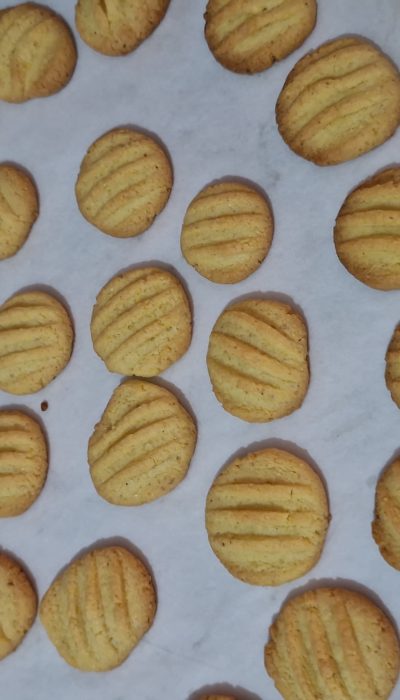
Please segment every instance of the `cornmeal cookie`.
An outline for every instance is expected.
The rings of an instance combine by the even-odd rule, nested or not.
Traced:
[[[157,215],[163,210],[169,198],[172,187],[173,177],[170,161],[165,151],[153,138],[131,128],[118,128],[107,133],[94,142],[83,159],[76,184],[76,196],[79,208],[83,216],[92,224],[105,233],[115,237],[130,237],[138,235],[148,229]]]
[[[46,439],[38,422],[25,413],[15,410],[2,409],[0,413],[0,517],[16,516],[27,510],[40,494],[47,476],[48,462]]]
[[[131,52],[156,29],[163,18],[168,8],[170,0],[109,0],[78,0],[75,12],[76,26],[82,39],[92,48],[101,53],[112,56],[124,55]]]
[[[269,68],[273,63],[286,57],[302,44],[314,28],[317,14],[317,0],[253,0],[249,3],[238,0],[209,0],[205,16],[205,36],[210,49],[218,61],[226,68],[238,73],[256,73]]]
[[[400,123],[400,75],[393,63],[373,44],[364,38],[354,37],[339,38],[324,44],[301,59],[290,72],[277,102],[276,114],[279,131],[289,147],[299,155],[320,165],[332,165],[353,159],[383,143],[394,133]]]
[[[31,178],[21,169],[15,166],[6,164],[0,164],[0,260],[11,257],[16,254],[25,242],[38,215],[39,208],[36,188]]]
[[[191,417],[170,391],[147,381],[132,379],[117,387],[90,439],[88,449],[88,458],[92,479],[100,496],[117,505],[138,505],[155,500],[175,488],[186,475],[196,443],[196,427]]]
[[[285,604],[270,630],[270,639],[265,649],[265,663],[267,671],[274,681],[276,687],[285,700],[372,700],[387,700],[398,678],[399,666],[399,645],[395,630],[383,611],[368,598],[360,593],[342,588],[318,588],[297,596]]]
[[[400,570],[400,459],[395,459],[383,473],[379,479],[377,484],[375,504],[375,517],[372,527],[372,533],[375,541],[379,548],[382,555],[387,562],[393,567]]]
[[[141,561],[125,548],[115,546],[92,550],[73,562],[56,578],[41,601],[40,618],[52,643],[67,663],[83,671],[104,671],[113,669],[124,661],[151,626],[156,612],[156,594],[150,573]]]
[[[207,365],[214,392],[217,398],[228,412],[249,422],[266,422],[289,414],[300,407],[307,391],[309,382],[308,353],[308,334],[304,320],[287,304],[272,300],[255,298],[233,303],[222,312],[213,328],[208,346]]]
[[[207,496],[206,509],[206,526],[211,547],[222,564],[236,577],[248,583],[267,586],[279,585],[304,575],[314,566],[320,557],[328,526],[329,514],[327,498],[324,487],[318,475],[305,461],[286,451],[270,448],[235,459],[217,476]]]
[[[61,90],[69,81],[74,71],[77,59],[75,44],[71,31],[62,18],[47,7],[35,3],[27,2],[0,11],[0,99],[15,103],[23,102],[35,98],[48,96]]]
[[[130,270],[111,279],[99,293],[92,313],[91,331],[94,348],[110,371],[130,376],[150,377],[159,374],[176,361],[185,353],[191,343],[192,323],[189,302],[181,283],[172,273],[160,268],[149,267]]]
[[[0,390],[15,394],[28,394],[37,392],[51,382],[65,367],[71,356],[74,335],[70,318],[62,304],[50,294],[40,291],[19,292],[8,299],[0,308]]]
[[[400,409],[400,324],[396,328],[390,341],[386,355],[386,364],[385,379],[388,390],[389,389],[392,399]]]
[[[334,238],[337,255],[348,271],[362,282],[373,288],[384,290],[400,289],[400,166],[384,170],[362,184],[347,197],[337,217],[334,232]]]
[[[0,659],[4,658],[17,648],[33,624],[37,611],[37,597],[30,581],[21,566],[11,557],[0,552]]]
[[[194,199],[189,206],[184,219],[181,237],[181,249],[185,258],[201,275],[214,282],[225,283],[234,283],[243,280],[255,271],[266,257],[271,244],[273,232],[273,221],[269,205],[265,198],[254,188],[236,181],[225,181],[205,187]]]

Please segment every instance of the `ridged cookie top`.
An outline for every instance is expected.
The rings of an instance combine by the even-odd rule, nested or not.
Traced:
[[[210,338],[207,357],[207,364],[215,395],[228,412],[250,422],[266,422],[289,414],[301,405],[307,390],[309,381],[308,356],[308,336],[304,320],[288,305],[274,300],[258,299],[248,299],[233,304],[223,311],[213,328]]]
[[[63,20],[50,9],[39,4],[27,2],[0,11],[0,99],[16,103],[39,97],[47,96],[57,92],[69,82],[74,70],[77,58],[74,40],[69,28]]]
[[[273,224],[270,208],[266,200],[256,189],[236,181],[226,181],[205,187],[194,199],[189,206],[184,219],[181,237],[181,246],[184,257],[200,274],[214,282],[225,283],[239,282],[247,277],[258,268],[267,254],[272,240]]]
[[[400,570],[400,459],[396,459],[385,470],[379,479],[377,485],[375,503],[375,517],[372,527],[373,536],[377,544],[384,559],[393,567]]]
[[[36,616],[37,608],[37,599],[36,594],[27,576],[19,564],[13,559],[4,553],[0,553],[0,660],[15,650],[31,627]]]
[[[327,530],[329,517],[327,498],[323,485],[319,477],[307,463],[289,452],[270,448],[235,459],[216,478],[208,494],[206,506],[206,523],[210,544],[215,554],[232,575],[248,583],[259,585],[274,586],[290,581],[303,575],[315,565],[320,556]]]
[[[50,639],[62,657],[72,666],[85,671],[108,671],[121,664],[135,647],[152,624],[156,609],[156,596],[151,577],[143,563],[123,547],[107,547],[89,552],[68,566],[53,582],[41,602],[40,617]]]
[[[320,165],[332,165],[355,158],[386,141],[398,127],[400,120],[400,77],[397,69],[385,55],[369,41],[358,37],[334,39],[308,54],[296,64],[287,79],[278,100],[276,113],[279,130],[286,143],[299,155]]]
[[[341,588],[319,588],[297,596],[286,603],[270,629],[270,639],[265,651],[266,669],[285,700],[374,700],[387,700],[394,686],[399,672],[399,645],[394,628],[384,613],[368,598],[356,592]]]
[[[361,185],[347,197],[337,217],[334,233],[334,238],[337,255],[349,272],[362,282],[373,288],[387,290],[400,288],[400,167],[383,170]]]
[[[166,152],[154,139],[141,132],[128,128],[120,128],[108,132],[92,144],[82,162],[76,185],[76,196],[80,211],[87,220],[103,232],[115,237],[129,237],[138,235],[150,227],[154,219],[164,208],[169,198],[172,187],[173,178],[171,166]]]
[[[269,68],[274,62],[283,58],[300,46],[313,29],[316,21],[317,7],[316,0],[209,0],[205,16],[205,36],[211,51],[219,62],[227,68],[238,73],[254,73]]]
[[[110,371],[130,376],[150,377],[159,374],[182,356],[190,345],[191,337],[191,314],[188,299],[180,282],[172,273],[160,268],[139,268],[119,275],[111,279],[99,293],[92,313],[91,330],[94,349],[103,360]]]
[[[0,517],[16,516],[28,509],[37,498],[44,484],[47,473],[48,464],[46,440],[38,422],[26,414],[19,411],[2,409],[0,413]]]
[[[386,364],[385,379],[388,390],[389,389],[392,399],[400,409],[400,324],[396,328],[390,341],[386,355]]]
[[[13,394],[28,394],[37,392],[51,382],[64,368],[70,359],[73,343],[73,329],[68,313],[59,301],[49,294],[41,291],[17,293],[0,306],[0,389]]]
[[[132,51],[145,39],[150,35],[162,20],[168,8],[170,0],[119,0],[78,0],[76,7],[76,26],[83,40],[94,49],[104,54],[113,56],[126,54]]]
[[[116,389],[89,441],[88,458],[92,479],[99,494],[109,502],[119,505],[139,505],[156,499],[174,489],[186,474],[196,444],[196,428],[191,417],[171,392],[155,384],[141,380],[127,380]]]
[[[27,238],[34,222],[38,215],[38,199],[35,186],[31,178],[20,168],[6,164],[0,164],[0,260],[10,257],[17,253]]]

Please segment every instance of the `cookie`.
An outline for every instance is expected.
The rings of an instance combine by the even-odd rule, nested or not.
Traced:
[[[375,502],[375,517],[372,527],[372,532],[374,539],[380,550],[382,556],[390,565],[396,569],[400,570],[400,501],[399,497],[400,491],[400,459],[396,459],[385,470],[379,479],[377,484]]]
[[[220,695],[204,695],[199,698],[199,700],[236,700],[236,698],[232,696]]]
[[[28,394],[37,392],[49,384],[65,367],[71,356],[74,335],[70,318],[62,304],[49,293],[38,291],[19,292],[9,298],[0,308],[0,390],[13,394]]]
[[[16,516],[27,510],[38,497],[42,489],[47,476],[48,460],[46,440],[38,422],[25,413],[17,410],[1,409],[0,414],[0,517]]]
[[[20,168],[12,165],[0,164],[0,260],[8,258],[16,254],[25,242],[38,215],[39,211],[38,195],[32,179]]]
[[[162,20],[168,8],[170,0],[119,0],[78,0],[75,11],[76,27],[83,41],[98,52],[112,56],[117,56],[130,53],[152,33]]]
[[[109,371],[131,376],[151,377],[159,374],[180,358],[190,346],[192,329],[191,313],[188,299],[181,283],[174,275],[164,269],[153,267],[145,267],[131,270],[112,278],[99,293],[92,313],[91,330],[94,349],[105,363]]]
[[[32,585],[26,574],[19,564],[12,558],[0,551],[0,660],[7,656],[17,648],[31,627],[35,619],[37,611],[37,597]]]
[[[111,503],[118,505],[138,505],[152,501],[164,495],[176,487],[186,475],[195,448],[197,431],[193,419],[169,390],[147,381],[131,379],[116,388],[106,408],[89,441],[88,458],[92,480],[99,495]]]
[[[216,556],[232,575],[247,583],[265,586],[276,586],[303,576],[315,565],[320,557],[329,522],[329,512],[327,498],[324,487],[318,475],[305,461],[286,451],[269,448],[234,459],[215,479],[208,494],[206,504],[206,526],[210,544]]]
[[[400,323],[396,328],[390,341],[386,355],[386,364],[385,379],[387,387],[390,392],[392,399],[400,409]]]
[[[49,8],[35,3],[27,2],[0,11],[0,99],[14,103],[24,102],[30,99],[52,95],[62,89],[70,80],[74,71],[77,59],[75,44],[71,31],[63,19]]]
[[[301,59],[289,74],[277,102],[276,115],[279,130],[286,143],[295,153],[319,165],[332,165],[353,159],[380,145],[393,135],[400,122],[400,76],[396,67],[374,44],[363,38],[353,36],[335,39],[324,44]]]
[[[93,225],[108,235],[124,238],[139,235],[149,228],[155,218],[164,208],[169,198],[173,182],[172,168],[167,154],[157,141],[141,132],[130,128],[118,128],[107,133],[94,142],[87,152],[82,162],[75,189],[79,208],[83,216]]]
[[[360,593],[342,588],[318,588],[296,596],[286,603],[270,629],[270,639],[265,650],[265,663],[267,671],[275,683],[277,689],[285,700],[384,700],[388,698],[397,680],[399,669],[399,645],[395,630],[386,615],[368,598]]]
[[[274,300],[253,298],[233,303],[222,312],[214,326],[210,338],[207,356],[207,365],[214,392],[226,411],[248,422],[265,422],[288,415],[301,406],[307,390],[309,382],[308,353],[308,335],[305,323],[298,313],[289,305]]]
[[[113,546],[93,550],[73,562],[56,578],[41,601],[40,618],[52,643],[67,663],[83,671],[104,671],[113,669],[125,660],[152,624],[156,610],[156,594],[150,573],[141,561],[124,547]]]
[[[393,167],[380,172],[362,184],[347,197],[338,214],[334,231],[334,240],[337,255],[344,266],[352,275],[365,284],[375,289],[390,290],[400,288],[400,167]]]
[[[228,69],[237,73],[256,73],[268,68],[291,53],[302,44],[312,31],[316,23],[317,9],[316,0],[253,0],[245,2],[241,0],[209,0],[205,16],[205,35],[209,48],[219,63]]]
[[[271,244],[273,232],[273,222],[270,208],[265,198],[254,188],[236,181],[224,181],[204,188],[193,200],[188,208],[184,219],[181,236],[181,248],[184,257],[201,275],[212,281],[226,284],[238,282],[246,278],[258,268],[267,255]]]

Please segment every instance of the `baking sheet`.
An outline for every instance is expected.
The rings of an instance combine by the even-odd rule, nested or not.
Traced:
[[[101,541],[124,539],[134,544],[149,561],[157,584],[159,605],[154,625],[127,661],[119,669],[103,674],[85,674],[72,669],[57,655],[38,619],[18,651],[1,662],[1,684],[13,700],[79,699],[90,700],[186,700],[203,686],[241,688],[247,700],[278,700],[279,695],[263,669],[263,649],[271,620],[289,594],[315,581],[338,580],[371,590],[400,621],[399,574],[383,561],[370,535],[376,477],[400,446],[399,429],[400,414],[384,385],[384,357],[391,334],[400,317],[400,292],[374,292],[350,276],[336,259],[331,230],[340,205],[350,189],[382,167],[399,160],[400,132],[382,147],[356,161],[323,170],[295,156],[281,140],[274,122],[275,102],[288,71],[303,53],[328,39],[349,32],[371,37],[400,65],[400,12],[398,0],[319,0],[318,26],[301,49],[268,71],[253,77],[235,75],[218,66],[203,40],[203,0],[173,0],[165,19],[152,37],[130,56],[112,59],[93,52],[77,38],[79,58],[73,81],[56,96],[20,105],[0,104],[0,159],[22,163],[33,175],[40,191],[41,213],[28,241],[16,257],[0,263],[0,300],[24,287],[39,284],[56,289],[69,303],[77,332],[72,360],[64,372],[40,394],[16,399],[1,392],[1,406],[25,406],[40,414],[40,402],[48,400],[49,410],[41,415],[49,437],[51,461],[48,480],[40,498],[24,516],[0,521],[0,544],[21,558],[32,573],[41,597],[59,570],[82,549]],[[174,492],[151,504],[132,509],[111,506],[97,496],[89,476],[86,455],[87,441],[120,377],[109,373],[92,348],[88,323],[96,294],[108,279],[127,265],[157,261],[174,267],[187,283],[194,305],[194,337],[187,355],[162,375],[162,382],[184,394],[198,421],[199,442],[188,476]],[[307,457],[321,469],[327,484],[333,518],[321,561],[306,577],[275,589],[254,588],[231,577],[210,551],[204,526],[204,499],[216,471],[238,451],[270,444],[281,445]],[[223,411],[212,394],[205,363],[209,333],[218,314],[231,300],[253,292],[271,292],[293,301],[302,309],[309,326],[312,381],[302,408],[289,417],[264,425],[249,425]],[[171,200],[149,231],[136,239],[118,240],[102,234],[82,219],[74,198],[74,182],[84,153],[93,140],[112,127],[124,124],[138,125],[157,134],[169,148],[176,176]],[[214,285],[201,277],[181,258],[179,242],[181,222],[190,199],[207,183],[226,174],[248,178],[263,187],[271,199],[275,220],[275,235],[271,251],[261,268],[243,283],[229,286]],[[73,2],[49,1],[73,25]],[[395,689],[393,699],[400,698],[400,687]]]

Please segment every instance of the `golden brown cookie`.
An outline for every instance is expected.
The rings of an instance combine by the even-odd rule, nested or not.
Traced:
[[[152,267],[145,267],[128,271],[113,278],[104,286],[98,295],[92,314],[91,331],[94,349],[104,362],[110,371],[130,376],[150,377],[159,374],[176,361],[184,354],[190,345],[192,329],[191,313],[188,299],[181,283],[174,275],[164,269]]]
[[[68,83],[74,71],[77,58],[75,44],[71,31],[63,19],[49,8],[35,3],[27,2],[0,11],[0,99],[10,102],[17,103],[39,97],[43,97],[56,93]]]
[[[214,392],[217,398],[228,412],[249,422],[266,422],[289,414],[300,407],[307,391],[309,382],[308,353],[308,336],[305,322],[291,306],[274,300],[253,298],[233,303],[222,312],[213,328],[208,346],[207,365]]]
[[[302,44],[314,28],[317,14],[317,0],[209,0],[205,16],[205,36],[210,49],[218,61],[226,68],[238,73],[255,73],[267,69],[277,61],[286,57]]]
[[[195,448],[197,432],[193,419],[169,390],[144,380],[130,379],[117,387],[90,439],[88,449],[88,458],[92,480],[100,496],[117,505],[138,505],[152,501],[164,495],[176,487],[186,475]]]
[[[150,573],[141,561],[125,548],[115,546],[92,550],[73,562],[53,582],[40,603],[40,618],[52,643],[67,663],[84,671],[104,671],[113,669],[124,661],[151,626],[156,612],[156,594]]]
[[[39,206],[36,188],[31,178],[21,168],[8,164],[0,164],[0,260],[8,258],[16,254],[25,242],[39,213]]]
[[[390,341],[386,355],[386,364],[385,379],[387,387],[390,392],[392,399],[400,409],[400,323],[396,328]]]
[[[92,48],[104,54],[112,56],[124,55],[131,52],[154,31],[162,20],[168,8],[170,0],[118,0],[78,0],[75,12],[76,26],[82,39]]]
[[[199,698],[199,700],[235,700],[237,699],[233,696],[219,695],[214,695],[216,694],[212,695],[204,695]]]
[[[108,132],[94,142],[87,152],[82,162],[76,184],[76,196],[79,208],[83,216],[92,224],[105,233],[115,237],[130,237],[138,235],[148,229],[157,215],[163,210],[169,198],[173,182],[173,174],[169,159],[164,149],[153,138],[132,128],[119,128]]]
[[[21,566],[11,557],[0,552],[0,660],[7,656],[17,648],[33,624],[37,611],[37,597],[30,581]]]
[[[255,271],[266,257],[271,244],[273,232],[273,221],[271,211],[267,201],[255,188],[236,181],[224,181],[204,188],[193,200],[188,208],[184,219],[181,236],[181,249],[185,258],[201,275],[214,282],[225,283],[234,283],[243,280]]]
[[[276,586],[304,575],[316,564],[321,554],[329,522],[329,511],[326,493],[320,478],[307,462],[286,451],[269,448],[234,459],[214,480],[207,497],[206,508],[206,526],[210,544],[217,557],[233,576],[252,585]]]
[[[400,459],[396,459],[385,470],[378,480],[376,491],[375,506],[375,517],[372,527],[372,533],[375,541],[379,548],[382,555],[387,562],[393,567],[400,570]]]
[[[64,369],[70,358],[72,350],[74,333],[69,315],[61,303],[49,293],[38,291],[19,292],[8,299],[0,308],[0,390],[13,394],[28,394],[37,392],[48,384]]]
[[[267,671],[274,681],[276,687],[285,700],[387,700],[398,678],[399,666],[399,645],[395,630],[386,615],[368,598],[360,593],[342,588],[318,588],[292,598],[284,606],[270,629],[270,639],[265,650],[265,662]]]
[[[329,41],[302,58],[291,71],[278,98],[276,114],[279,131],[290,148],[299,155],[320,165],[332,165],[353,159],[383,143],[394,133],[400,123],[400,76],[396,67],[374,44],[363,38],[352,36]]]
[[[0,517],[16,516],[27,510],[38,497],[42,489],[47,476],[48,462],[46,439],[38,422],[25,413],[15,410],[1,409],[0,414]]]

